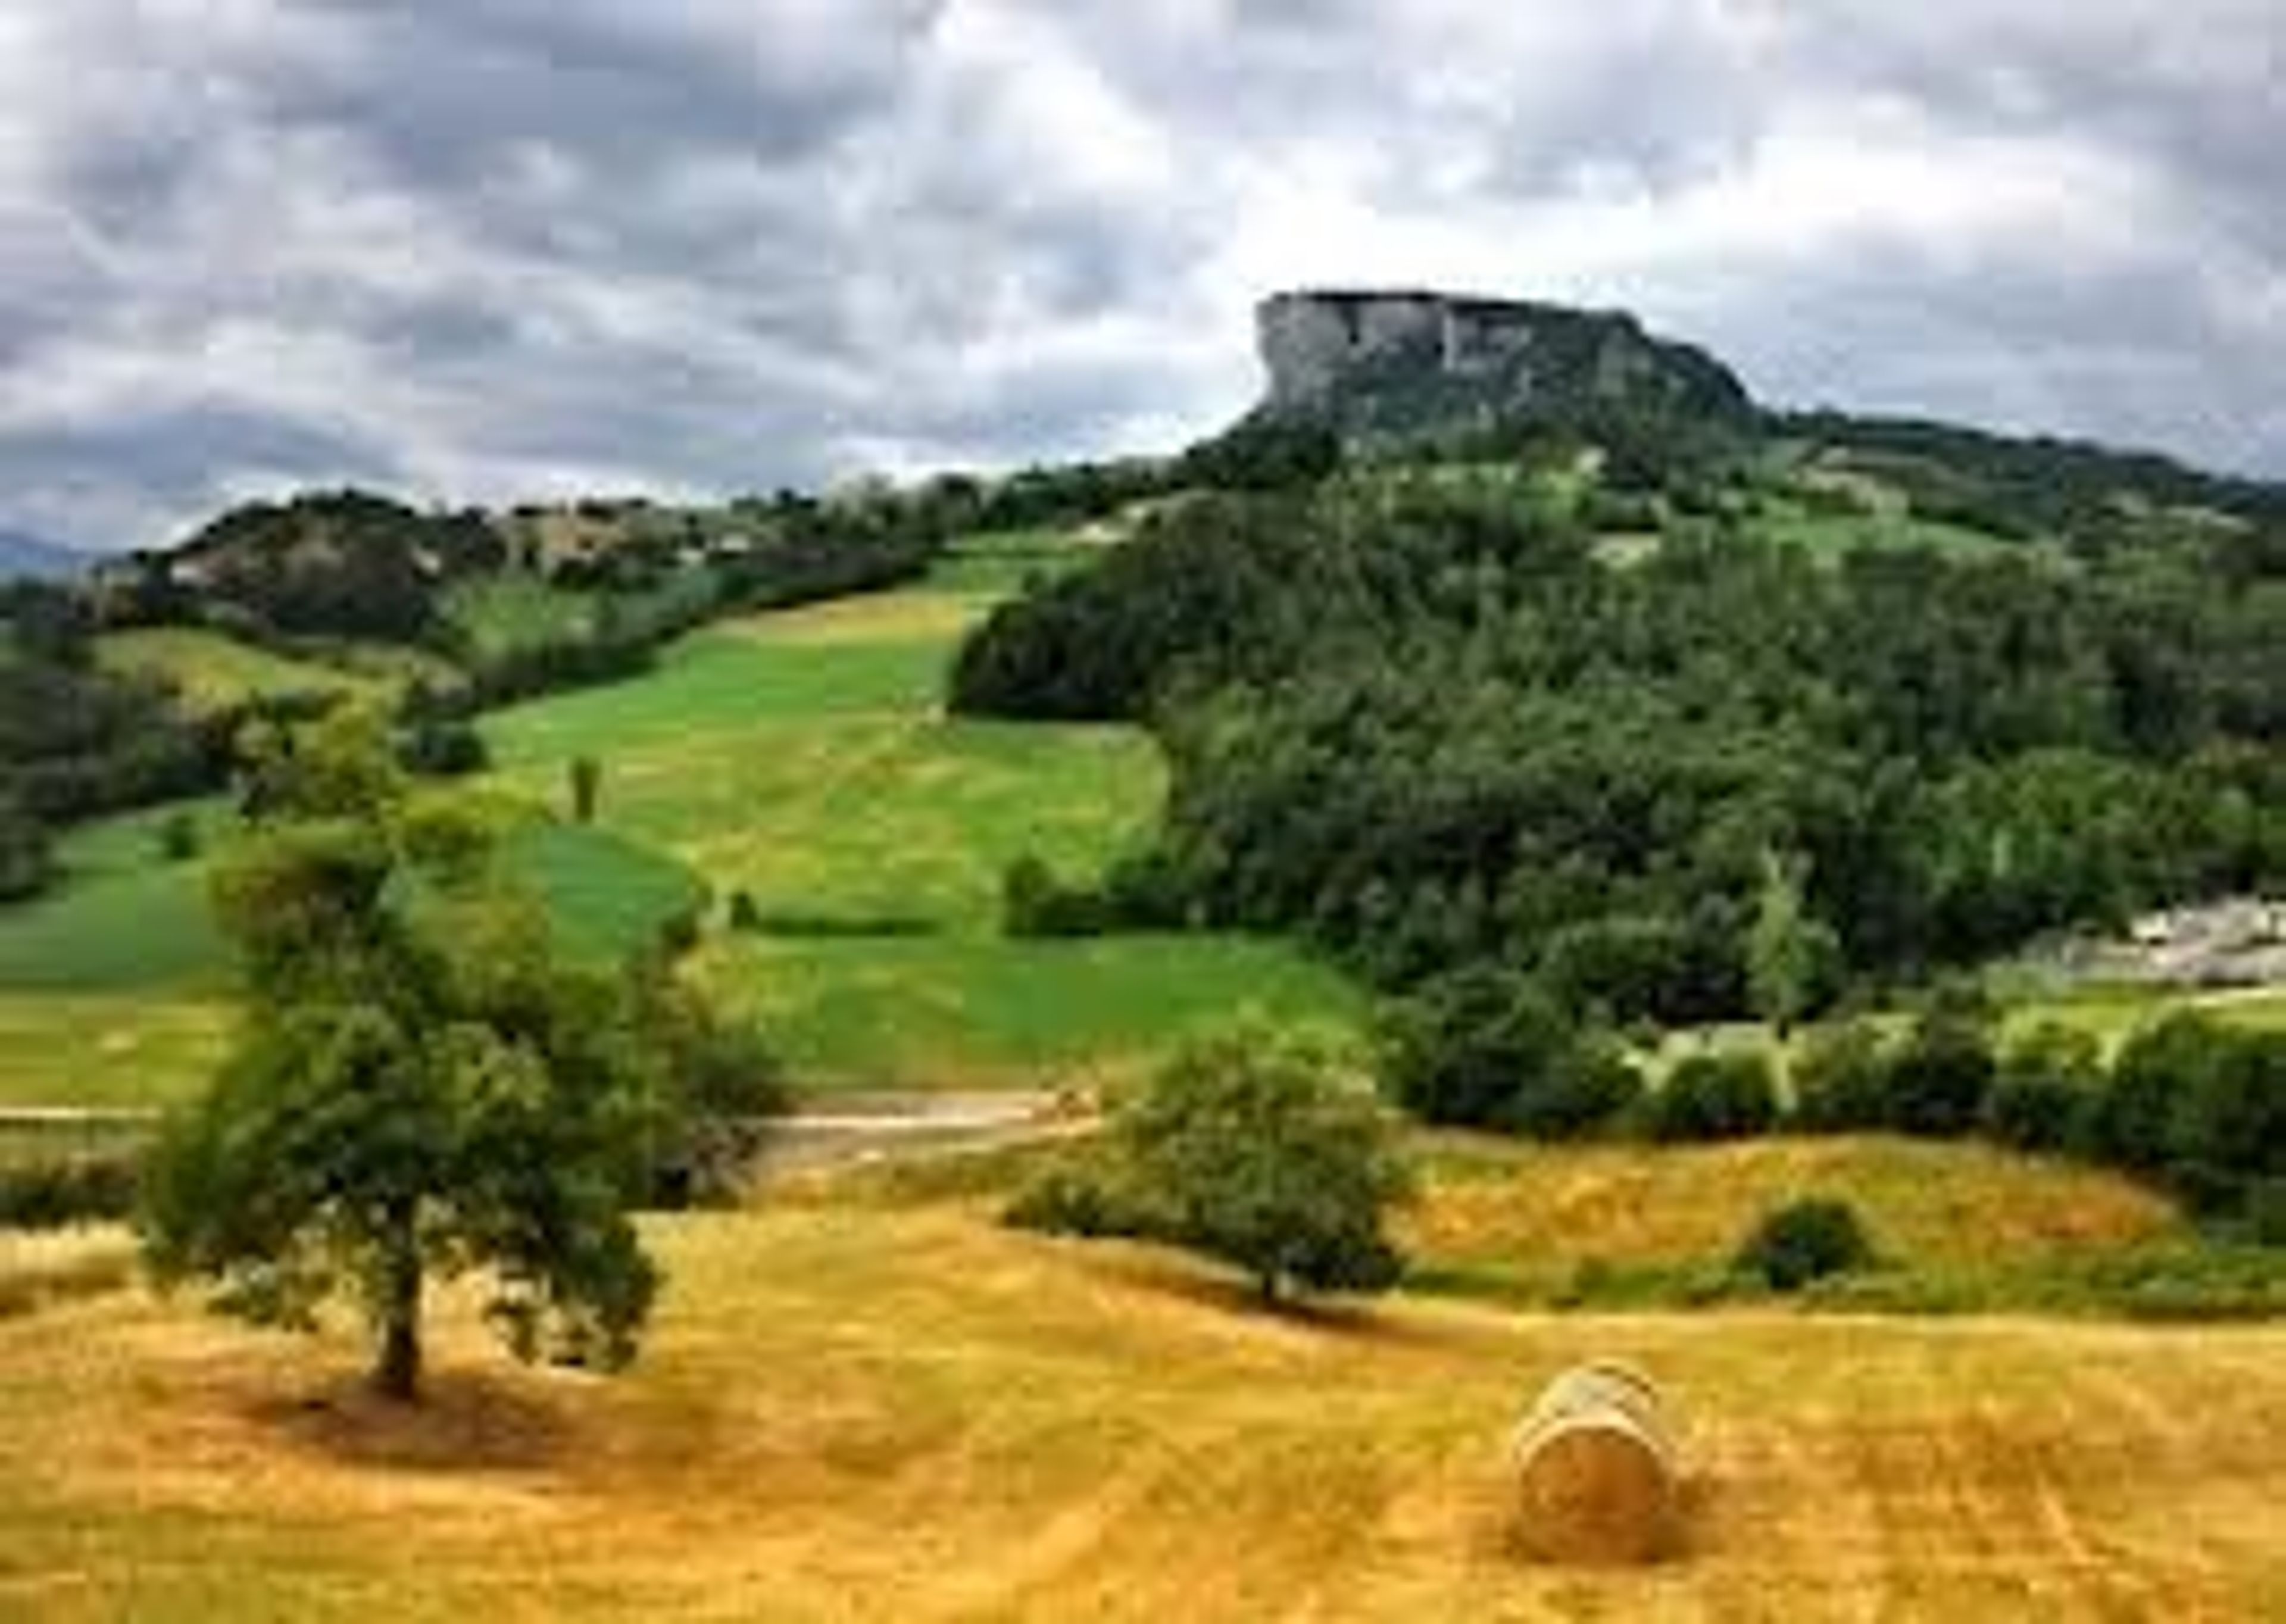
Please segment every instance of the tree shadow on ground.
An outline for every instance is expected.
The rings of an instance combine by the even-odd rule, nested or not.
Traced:
[[[1123,1243],[1115,1250],[1108,1246],[1084,1260],[1090,1271],[1108,1281],[1147,1294],[1220,1312],[1271,1328],[1283,1328],[1385,1346],[1449,1350],[1474,1342],[1464,1328],[1389,1312],[1385,1305],[1399,1298],[1376,1300],[1355,1297],[1289,1297],[1265,1303],[1250,1281],[1235,1275],[1213,1273],[1172,1255]]]
[[[342,1377],[298,1393],[272,1394],[254,1399],[246,1406],[247,1418],[299,1448],[347,1464],[404,1470],[445,1472],[523,1472],[551,1469],[578,1454],[577,1431],[564,1399],[492,1376],[454,1371],[431,1376],[419,1402],[408,1404],[379,1397],[363,1380]]]
[[[737,927],[755,935],[803,939],[894,939],[933,936],[943,933],[943,922],[926,916],[900,914],[838,915],[766,909],[754,914]]]

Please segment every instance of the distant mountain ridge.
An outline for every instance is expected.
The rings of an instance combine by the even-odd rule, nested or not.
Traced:
[[[89,554],[51,540],[22,532],[0,530],[0,581],[20,579],[61,580],[75,578],[83,574],[93,561]]]
[[[1344,289],[1284,291],[1262,301],[1257,311],[1257,347],[1270,380],[1265,416],[1317,420],[1352,441],[1391,440],[1518,422],[1578,423],[1620,414],[1751,430],[1757,407],[1742,382],[1723,363],[1699,347],[1653,335],[1631,313],[1412,289]]]
[[[2286,531],[2286,483],[2207,471],[2161,453],[2047,436],[1998,433],[1955,422],[1762,405],[1725,362],[1701,347],[1651,333],[1633,313],[1410,288],[1336,288],[1276,292],[1256,306],[1257,347],[1267,376],[1266,395],[1232,434],[1307,433],[1379,456],[1474,442],[1495,457],[1533,437],[1571,438],[1598,446],[1615,461],[1606,478],[1640,489],[1664,489],[1693,510],[1709,511],[1716,488],[1754,456],[1783,453],[1831,484],[1880,485],[1924,518],[1954,521],[2004,539],[2097,538],[2148,526],[2155,510],[2179,527],[2215,518]]]

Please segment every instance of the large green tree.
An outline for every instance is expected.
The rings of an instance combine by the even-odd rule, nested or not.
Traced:
[[[1412,1190],[1412,1178],[1374,1092],[1318,1042],[1248,1022],[1186,1045],[1114,1115],[1109,1137],[1115,1166],[1144,1210],[1138,1229],[1231,1263],[1249,1273],[1264,1302],[1273,1302],[1290,1286],[1320,1290],[1380,1290],[1395,1282],[1402,1260],[1383,1231],[1385,1213]]]
[[[205,1098],[169,1123],[149,1167],[143,1226],[147,1259],[160,1281],[215,1281],[219,1305],[264,1322],[308,1328],[327,1300],[345,1296],[360,1307],[374,1339],[374,1385],[390,1398],[414,1399],[422,1381],[423,1297],[431,1280],[481,1271],[491,1281],[489,1316],[517,1355],[613,1367],[631,1357],[658,1283],[628,1214],[645,1186],[674,1078],[659,1045],[648,1040],[643,989],[627,978],[567,968],[550,955],[544,918],[493,879],[485,828],[453,802],[415,800],[390,762],[382,729],[368,717],[329,721],[301,741],[272,786],[269,823],[222,863],[215,888],[217,914],[242,956],[246,1003],[240,1042]]]

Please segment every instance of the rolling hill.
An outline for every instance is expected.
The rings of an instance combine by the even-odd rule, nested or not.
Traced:
[[[79,577],[92,563],[88,554],[28,532],[0,530],[0,582],[20,579],[67,580]]]

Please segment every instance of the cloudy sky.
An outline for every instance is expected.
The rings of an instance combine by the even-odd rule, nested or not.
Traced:
[[[816,483],[863,468],[911,470],[1173,446],[1234,416],[1257,390],[1249,308],[1280,285],[1402,282],[1626,306],[1730,358],[1766,399],[1918,411],[2153,444],[2228,467],[2286,473],[2286,6],[2278,0],[0,0],[0,522],[106,547],[156,543],[235,496],[347,480],[456,502],[599,490],[698,494]]]

